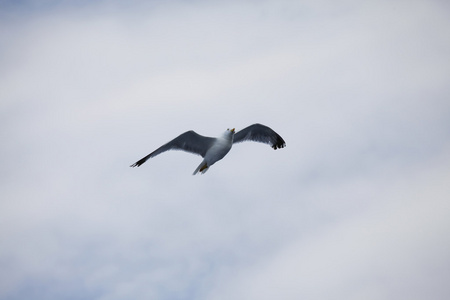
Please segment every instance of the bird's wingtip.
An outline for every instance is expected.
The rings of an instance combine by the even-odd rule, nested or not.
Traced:
[[[283,148],[287,145],[283,144],[280,145],[276,144],[271,147],[275,150]]]
[[[135,162],[137,163],[133,163],[133,164],[129,166],[133,168],[136,167],[138,167],[143,164],[139,162]]]

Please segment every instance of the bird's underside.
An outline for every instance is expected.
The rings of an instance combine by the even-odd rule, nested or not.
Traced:
[[[131,165],[131,167],[139,167],[149,159],[162,153],[171,150],[181,150],[202,156],[204,159],[194,172],[193,176],[199,172],[203,174],[208,170],[211,165],[220,160],[226,155],[234,144],[246,141],[253,141],[268,144],[274,149],[285,148],[285,142],[282,137],[270,128],[260,124],[253,124],[235,133],[234,129],[228,129],[222,136],[215,138],[202,136],[191,130],[182,134]]]

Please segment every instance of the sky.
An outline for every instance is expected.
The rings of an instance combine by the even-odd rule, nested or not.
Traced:
[[[270,299],[448,299],[450,295],[450,40],[450,5],[445,1],[333,1],[329,0],[311,1],[53,1],[0,1],[0,245],[0,299],[94,299],[98,300],[141,299],[259,300]],[[202,159],[198,156],[178,151],[166,152],[138,168],[129,168],[131,164],[188,129],[207,136],[219,136],[228,128],[239,130],[255,122],[269,126],[285,139],[287,147],[274,152],[268,145],[247,142],[235,145],[227,156],[202,175],[191,175]]]

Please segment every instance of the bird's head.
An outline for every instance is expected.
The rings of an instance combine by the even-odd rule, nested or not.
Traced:
[[[235,128],[229,129],[229,128],[225,131],[224,136],[228,139],[233,138],[235,133]]]

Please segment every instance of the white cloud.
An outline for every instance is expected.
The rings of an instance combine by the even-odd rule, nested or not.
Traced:
[[[279,252],[255,265],[239,270],[238,274],[218,283],[208,299],[271,299],[275,298],[292,299],[321,299],[330,297],[336,299],[393,299],[397,298],[422,299],[428,295],[437,299],[445,297],[449,291],[445,286],[444,281],[450,275],[444,266],[448,266],[448,253],[450,246],[450,240],[445,233],[450,224],[446,214],[450,207],[447,199],[450,191],[447,183],[450,175],[448,169],[449,157],[443,158],[444,164],[428,166],[412,172],[403,178],[393,177],[389,183],[382,183],[380,187],[365,188],[374,194],[360,197],[349,192],[344,196],[357,197],[360,202],[372,197],[381,203],[371,203],[367,211],[351,216],[342,212],[335,222],[298,236]],[[333,200],[334,190],[328,190],[328,198]],[[380,184],[381,179],[372,180],[370,184]]]
[[[0,298],[59,299],[63,297],[103,299],[144,298],[240,299],[281,298],[355,298],[400,299],[408,286],[410,298],[436,294],[436,299],[449,294],[442,278],[448,278],[448,223],[445,218],[448,174],[449,103],[448,76],[448,22],[445,6],[435,2],[390,3],[386,2],[363,4],[351,1],[338,5],[325,1],[212,2],[144,4],[137,1],[127,7],[102,3],[53,7],[49,3],[37,10],[12,10],[2,22],[13,33],[0,32],[3,68],[0,72],[2,158],[0,216]],[[261,144],[239,144],[204,176],[190,176],[201,158],[179,152],[170,152],[154,159],[139,169],[129,169],[128,165],[183,131],[193,129],[204,135],[217,135],[228,127],[242,128],[256,121],[271,126],[285,138],[288,148],[275,151]]]

